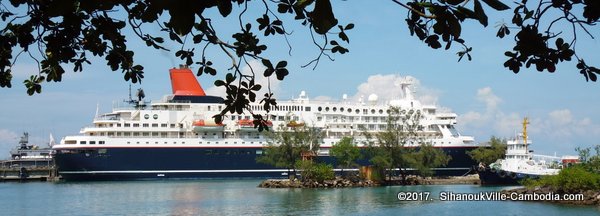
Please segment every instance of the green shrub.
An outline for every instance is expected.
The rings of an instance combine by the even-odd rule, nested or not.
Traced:
[[[583,190],[600,190],[600,174],[591,172],[587,170],[581,166],[575,166],[567,168],[561,170],[558,175],[549,176],[545,176],[538,179],[527,179],[522,182],[526,187],[547,186],[551,187],[555,191],[568,193],[577,192]]]
[[[335,178],[335,173],[334,175],[333,167],[330,165],[322,163],[316,163],[312,161],[298,161],[297,163],[297,167],[302,170],[301,171],[302,179],[306,181],[307,180],[311,180],[319,182],[323,182],[325,180],[330,180]]]

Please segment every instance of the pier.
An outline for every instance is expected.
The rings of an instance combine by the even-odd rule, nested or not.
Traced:
[[[30,160],[23,159],[19,160],[6,160],[0,161],[0,182],[13,181],[27,182],[30,181],[54,181],[58,179],[56,173],[55,165],[52,159],[42,159]]]

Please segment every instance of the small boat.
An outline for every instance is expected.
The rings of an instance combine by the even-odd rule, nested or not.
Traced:
[[[256,131],[254,120],[246,119],[242,119],[237,122],[238,127],[239,125],[239,130],[242,131]],[[270,128],[272,128],[273,124],[271,121],[265,121],[266,126]]]
[[[527,128],[528,121],[526,117],[523,122],[523,132],[507,142],[507,147],[505,159],[500,159],[488,166],[483,164],[479,164],[476,169],[482,185],[519,185],[521,180],[528,178],[537,178],[550,175],[557,175],[561,169],[571,164],[579,161],[577,156],[565,156],[561,157],[541,155],[537,155],[533,154],[533,150],[529,150],[530,140],[528,141]]]
[[[305,123],[303,122],[293,121],[289,121],[291,122],[287,123],[287,127],[301,127],[305,126]]]
[[[197,120],[192,123],[194,132],[200,132],[219,131],[223,131],[224,129],[224,124],[220,123],[221,124],[218,124],[212,120]]]
[[[11,159],[18,160],[49,160],[52,158],[51,154],[52,150],[50,146],[46,148],[41,148],[36,145],[29,145],[29,135],[26,131],[20,139],[18,147],[10,151]],[[50,143],[51,145],[53,141],[52,135]]]

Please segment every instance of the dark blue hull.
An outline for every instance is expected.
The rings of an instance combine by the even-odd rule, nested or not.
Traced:
[[[520,185],[522,180],[529,178],[535,179],[540,177],[536,175],[528,175],[520,173],[507,172],[502,170],[498,170],[487,168],[478,168],[476,169],[480,179],[481,185]]]
[[[145,147],[143,148],[93,148],[65,150],[58,150],[54,158],[60,175],[66,180],[124,180],[147,179],[162,179],[211,178],[287,178],[289,174],[287,169],[276,168],[272,166],[255,162],[262,152],[262,148],[217,148],[195,147]],[[453,158],[447,166],[435,169],[436,175],[451,176],[465,175],[474,163],[466,153],[475,147],[453,147],[442,149]],[[335,158],[328,156],[319,156],[316,160],[335,165]],[[368,165],[367,161],[358,161],[362,165]]]

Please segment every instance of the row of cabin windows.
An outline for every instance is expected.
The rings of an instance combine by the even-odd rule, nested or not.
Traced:
[[[90,142],[84,141],[80,141],[79,144],[88,144],[86,143],[92,144],[96,144],[96,141],[88,141]],[[98,144],[105,144],[105,141],[98,141]]]
[[[168,144],[171,142],[166,142],[168,141],[161,142],[155,141],[154,144]],[[149,144],[152,142],[141,142],[137,141],[139,142],[135,142],[135,144],[140,144],[142,143]],[[178,144],[180,143],[175,141],[171,143],[174,144]],[[86,141],[81,141],[80,144],[85,144]],[[132,144],[133,142],[128,141],[127,144]],[[221,142],[213,142],[216,144],[221,144]],[[257,142],[257,143],[262,145],[264,143],[262,142]],[[210,140],[209,142],[206,142],[206,144],[211,144]],[[186,144],[186,142],[182,142],[179,144]],[[256,142],[249,142],[250,144],[254,144]],[[238,142],[233,142],[233,144],[238,144]],[[246,142],[241,142],[241,144],[246,144]],[[203,144],[203,142],[199,142],[198,144]],[[228,144],[228,142],[224,142],[223,144]],[[99,144],[104,144],[103,140],[102,142],[101,140],[102,143]],[[91,143],[89,144],[93,144],[95,143]]]
[[[305,111],[309,112],[311,111],[311,107],[309,106],[289,106],[283,105],[281,106],[271,106],[270,108],[271,110],[282,111]],[[264,106],[258,105],[254,105],[250,106],[251,110],[259,111],[263,111],[264,110]]]
[[[371,109],[370,112],[372,114],[377,114],[375,113],[382,114],[387,113],[390,111],[388,110],[384,111],[383,109],[375,110],[376,109]],[[352,113],[352,109],[351,108],[347,108],[341,107],[339,108],[339,112],[343,112],[345,111],[348,113]],[[325,110],[325,112],[329,112],[330,111],[330,107],[324,107],[326,108],[320,107],[318,107],[317,110],[321,112],[321,111]],[[366,115],[367,114],[369,114],[369,110],[367,109],[362,109],[362,113]],[[332,106],[331,111],[336,112],[338,111],[338,109],[337,107],[333,107]],[[360,114],[361,110],[360,109],[356,109],[353,111],[357,114]]]
[[[271,115],[270,118],[271,119],[274,121],[291,121],[289,120],[299,121],[299,117],[297,116],[283,116]],[[231,118],[232,121],[241,120],[243,119],[248,120],[250,119],[250,116],[244,116],[232,115]]]
[[[125,123],[121,124],[122,123],[118,123],[114,124],[117,127],[140,127],[140,123],[132,123],[134,124],[129,123]],[[146,128],[150,127],[157,128],[159,127],[159,125],[158,123],[149,124],[147,123],[143,123],[141,126]],[[160,126],[161,128],[165,128],[169,127],[172,128],[176,128],[177,126],[177,124],[170,124],[162,123]],[[98,127],[105,127],[105,125],[103,124],[99,124]],[[113,127],[113,124],[108,124],[106,125],[109,127]],[[182,125],[180,124],[179,126],[181,127]]]

